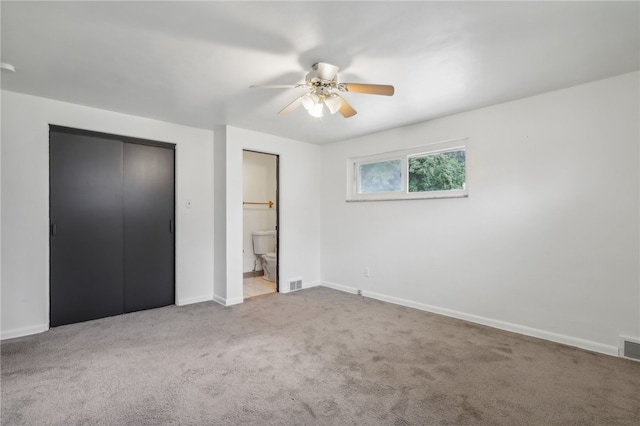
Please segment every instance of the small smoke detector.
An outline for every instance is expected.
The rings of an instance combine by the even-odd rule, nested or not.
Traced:
[[[0,69],[7,70],[13,72],[15,72],[15,68],[12,64],[6,63],[0,63]]]

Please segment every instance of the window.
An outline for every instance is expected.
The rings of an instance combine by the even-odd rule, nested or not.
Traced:
[[[382,200],[440,198],[463,197],[469,196],[466,181],[466,139],[419,146],[408,149],[348,159],[348,183],[347,201],[359,201]]]
[[[391,192],[402,191],[402,159],[389,160],[371,163],[360,164],[358,172],[358,193],[370,193]]]
[[[421,192],[451,190],[463,190],[465,186],[465,149],[456,149],[456,150],[423,155],[412,156],[408,158],[408,188],[409,192]]]

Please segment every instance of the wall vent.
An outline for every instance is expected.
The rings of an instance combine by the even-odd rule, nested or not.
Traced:
[[[635,360],[640,361],[640,341],[624,337],[621,340],[620,352],[621,356],[626,358]]]
[[[297,279],[299,280],[290,281],[290,291],[299,290],[302,288],[302,281],[301,279]]]

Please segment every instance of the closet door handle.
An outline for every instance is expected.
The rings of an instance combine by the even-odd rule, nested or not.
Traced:
[[[170,233],[174,233],[174,221],[172,218],[170,221],[170,228],[169,226]]]
[[[50,229],[51,227],[50,231],[52,236],[56,236],[57,234],[57,225],[54,223],[52,223]]]

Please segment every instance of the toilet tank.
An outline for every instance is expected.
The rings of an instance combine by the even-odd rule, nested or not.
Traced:
[[[276,230],[270,230],[268,231],[254,231],[252,234],[253,244],[253,248],[254,254],[258,255],[273,252],[275,251]]]

